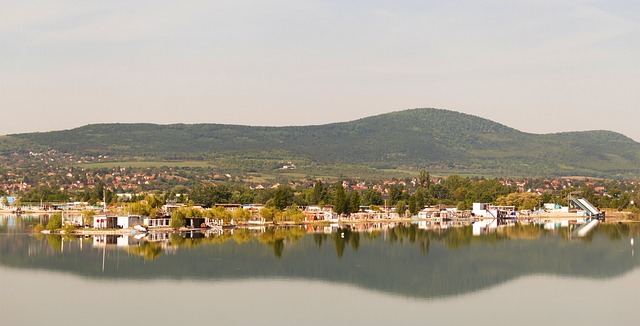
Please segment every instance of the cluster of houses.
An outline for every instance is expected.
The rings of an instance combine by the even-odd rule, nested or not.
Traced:
[[[147,228],[169,228],[171,224],[171,216],[172,212],[185,205],[176,203],[170,203],[162,206],[160,216],[152,217],[126,214],[102,213],[94,215],[91,225],[85,225],[81,214],[63,214],[63,224],[71,224],[79,226],[88,226],[97,229],[132,228],[137,225]],[[362,206],[360,211],[346,216],[340,216],[333,211],[333,206],[329,205],[322,206],[314,205],[301,208],[305,216],[304,222],[324,221],[333,223],[343,221],[392,220],[400,219],[400,214],[396,212],[394,207],[382,207],[378,210],[374,211],[367,206]],[[501,212],[508,207],[498,207],[498,213],[493,212],[497,208],[486,204],[477,204],[478,207],[485,208],[472,211],[459,211],[454,207],[447,207],[442,205],[438,207],[426,207],[415,216],[420,219],[430,219],[438,221],[444,221],[456,218],[469,218],[473,216],[485,217],[494,216],[503,216]],[[252,217],[247,224],[266,224],[258,212],[265,206],[261,204],[218,204],[217,207],[222,207],[227,211],[232,212],[243,209],[250,212]],[[221,221],[215,218],[205,217],[192,217],[185,219],[187,228],[203,228],[221,226]],[[200,206],[195,209],[202,209]]]
[[[95,207],[85,207],[86,203],[74,202],[61,204],[55,206],[55,210],[70,211],[76,211],[63,214],[63,225],[69,224],[91,227],[97,229],[132,228],[137,225],[147,228],[169,228],[171,224],[171,216],[174,211],[185,206],[185,204],[170,202],[160,208],[160,214],[155,217],[103,212],[94,215],[92,222],[84,221],[78,210],[85,209],[99,210]],[[457,219],[472,219],[485,218],[506,219],[532,215],[532,211],[516,211],[515,206],[495,206],[488,203],[473,203],[473,209],[469,211],[459,211],[456,207],[441,205],[423,208],[414,218],[425,220],[442,221]],[[395,211],[395,207],[382,206],[373,211],[370,206],[361,206],[359,212],[346,216],[335,213],[332,205],[312,205],[301,208],[304,215],[304,222],[325,221],[333,223],[343,221],[347,222],[354,221],[393,220],[400,219],[401,214]],[[247,210],[251,216],[247,224],[264,224],[268,223],[260,216],[260,211],[264,208],[264,204],[216,204],[215,207],[220,208],[232,213],[239,210]],[[222,222],[218,219],[206,217],[191,217],[185,219],[187,228],[203,228],[221,226]],[[570,207],[553,204],[544,204],[544,212],[551,213],[566,214],[570,213]],[[577,215],[587,215],[592,207],[588,203],[583,210],[578,210]],[[195,206],[191,208],[205,210],[199,206]],[[582,204],[578,200],[576,204]],[[14,197],[9,199],[15,201]]]

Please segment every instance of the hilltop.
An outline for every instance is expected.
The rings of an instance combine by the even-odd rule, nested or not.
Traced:
[[[415,170],[426,169],[434,172],[507,176],[545,176],[578,175],[615,178],[637,178],[640,174],[640,144],[625,136],[611,131],[592,131],[545,134],[526,133],[480,117],[446,110],[428,108],[407,110],[379,115],[348,122],[311,126],[277,127],[262,127],[216,124],[177,124],[167,125],[145,124],[93,124],[70,130],[17,134],[0,137],[0,148],[4,153],[17,150],[54,150],[79,155],[108,155],[117,160],[194,160],[211,161],[231,159],[245,169],[256,169],[246,162],[264,160],[294,161],[314,165],[325,165],[338,169],[343,165],[353,165],[372,168]],[[258,165],[257,169],[270,168]]]

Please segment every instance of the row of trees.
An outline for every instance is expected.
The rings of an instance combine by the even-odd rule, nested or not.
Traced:
[[[365,189],[353,189],[344,185],[356,184],[351,179],[346,182],[326,183],[318,179],[312,186],[303,186],[293,187],[287,184],[283,184],[274,189],[252,189],[246,186],[229,184],[201,184],[190,188],[182,186],[173,188],[170,192],[158,193],[152,196],[131,198],[130,210],[138,214],[152,216],[157,212],[157,208],[169,200],[212,207],[216,204],[233,203],[241,204],[260,203],[280,211],[295,204],[299,207],[313,205],[333,205],[335,213],[348,214],[356,212],[363,206],[385,206],[395,207],[401,213],[407,210],[412,216],[426,206],[439,204],[454,205],[461,210],[471,209],[474,202],[482,202],[515,206],[519,209],[532,209],[544,203],[555,203],[565,205],[569,192],[580,190],[582,195],[597,206],[603,208],[630,209],[638,211],[639,193],[632,189],[611,188],[607,196],[595,195],[593,187],[568,188],[540,195],[530,193],[520,194],[515,187],[504,185],[496,179],[466,178],[456,175],[434,181],[426,171],[422,171],[416,180],[398,180],[393,184],[372,186]],[[101,184],[94,188],[83,190],[72,197],[55,187],[42,186],[31,189],[21,198],[21,202],[60,201],[77,200],[86,201],[90,204],[101,202],[103,197],[111,204],[117,203],[119,199],[112,190],[106,188]]]
[[[214,186],[199,185],[187,194],[192,201],[209,206],[216,203],[262,203],[281,210],[293,204],[300,206],[317,205],[333,205],[335,213],[344,214],[357,212],[361,206],[386,206],[405,207],[411,214],[415,214],[425,206],[441,204],[454,205],[461,210],[470,210],[474,202],[482,202],[513,206],[523,210],[535,209],[545,203],[567,204],[567,197],[570,192],[581,191],[582,195],[600,208],[631,209],[637,211],[640,200],[640,193],[634,189],[622,191],[613,186],[606,196],[595,195],[593,187],[585,186],[575,188],[571,187],[542,194],[530,193],[519,193],[515,186],[504,185],[496,179],[465,178],[455,174],[433,183],[428,172],[422,171],[414,184],[408,182],[391,184],[384,187],[384,193],[378,188],[370,187],[363,190],[356,190],[344,187],[342,182],[327,184],[318,179],[312,187],[294,189],[287,185],[281,185],[275,189],[252,190],[247,187],[222,185]]]

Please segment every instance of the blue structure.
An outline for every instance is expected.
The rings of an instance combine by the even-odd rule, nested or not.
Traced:
[[[17,200],[18,198],[14,196],[6,196],[6,197],[8,201],[9,206],[13,205]]]

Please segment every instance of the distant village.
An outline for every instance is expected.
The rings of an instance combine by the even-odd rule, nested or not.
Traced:
[[[200,213],[187,213],[182,222],[190,227],[212,226],[229,221],[251,223],[286,221],[287,217],[275,213],[259,214],[263,208],[275,208],[279,212],[296,209],[287,219],[299,221],[335,221],[341,218],[357,220],[411,218],[462,218],[481,215],[479,205],[490,205],[495,209],[502,207],[509,210],[509,214],[529,215],[536,211],[568,211],[570,204],[566,200],[571,193],[578,192],[596,207],[638,213],[638,182],[569,177],[548,179],[544,178],[505,178],[487,179],[475,177],[465,178],[456,175],[444,177],[432,176],[425,171],[413,178],[382,180],[359,180],[347,178],[333,181],[308,178],[269,183],[244,180],[243,176],[237,176],[214,169],[162,167],[128,167],[86,168],[81,164],[109,161],[109,156],[75,157],[51,151],[46,153],[31,153],[27,156],[8,156],[1,159],[14,160],[0,169],[0,208],[4,211],[97,211],[93,221],[76,217],[75,224],[100,228],[127,227],[137,224],[153,227],[170,227],[172,211],[184,208]],[[150,197],[160,198],[151,215],[149,209],[137,212],[132,208]],[[287,170],[296,169],[296,162],[284,162],[278,169]],[[237,211],[246,212],[243,216],[233,214]],[[130,216],[126,222],[123,216]],[[225,214],[215,213],[224,210]]]

